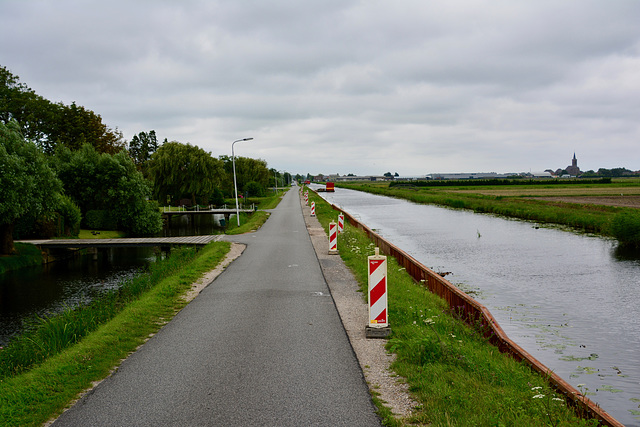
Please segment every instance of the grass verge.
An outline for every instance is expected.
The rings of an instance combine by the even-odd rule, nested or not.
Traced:
[[[0,275],[11,270],[16,270],[25,267],[33,266],[42,264],[42,255],[40,251],[36,246],[30,244],[14,243],[16,253],[8,256],[0,256]]]
[[[122,231],[112,230],[92,230],[80,229],[78,237],[80,239],[109,239],[122,238],[126,236],[126,233]]]
[[[25,353],[34,349],[24,342],[13,347],[13,341],[0,354],[0,363],[3,367],[0,379],[0,426],[21,426],[40,425],[61,412],[80,393],[91,386],[92,382],[103,379],[116,366],[151,335],[156,332],[186,304],[182,296],[204,273],[212,269],[224,258],[230,247],[228,242],[215,242],[196,253],[193,249],[177,250],[148,273],[132,281],[126,289],[106,295],[100,304],[96,303],[93,311],[83,308],[68,311],[58,316],[41,321],[39,325],[16,341],[24,340],[32,342],[39,351],[28,365],[24,361]],[[100,312],[108,312],[103,322],[96,322],[93,318],[100,316]],[[86,324],[85,331],[77,329],[77,324]]]
[[[261,227],[265,223],[269,216],[269,213],[263,210],[275,209],[288,189],[278,191],[278,193],[265,197],[248,199],[248,203],[254,203],[261,209],[249,215],[244,213],[240,213],[240,227],[237,226],[237,221],[234,217],[230,220],[225,233],[232,235],[255,231]]]
[[[500,353],[496,347],[488,343],[481,333],[460,320],[451,311],[445,301],[415,282],[393,258],[388,258],[389,319],[393,333],[387,344],[388,350],[398,355],[391,369],[406,379],[411,392],[420,405],[408,420],[396,420],[384,407],[379,411],[386,425],[476,426],[480,425],[505,426],[514,425],[557,426],[561,425],[582,426],[598,425],[596,421],[583,419],[567,406],[565,400],[551,390],[546,380],[526,365]],[[345,232],[339,236],[338,247],[340,256],[357,278],[364,298],[367,287],[366,256],[373,254],[374,246],[363,232],[345,223]],[[310,191],[311,201],[316,201],[316,215],[326,231],[331,220],[336,220],[337,214],[323,199]],[[377,405],[382,404],[378,399],[374,399]]]

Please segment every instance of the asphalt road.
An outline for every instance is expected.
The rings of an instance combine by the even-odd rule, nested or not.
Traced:
[[[121,365],[117,371],[54,422],[58,426],[380,426],[365,381],[323,276],[304,222],[297,192],[295,186],[285,197],[266,223],[258,232],[230,238],[248,245],[242,256],[235,261],[157,334]]]

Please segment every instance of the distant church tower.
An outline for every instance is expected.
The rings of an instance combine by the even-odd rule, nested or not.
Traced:
[[[582,173],[581,172],[577,164],[577,160],[576,156],[574,151],[574,153],[571,166],[566,167],[566,171],[569,175],[574,176],[578,176]]]

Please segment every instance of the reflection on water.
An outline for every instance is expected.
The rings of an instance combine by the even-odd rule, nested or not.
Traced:
[[[58,312],[81,303],[86,303],[104,291],[118,286],[121,281],[130,277],[156,259],[152,248],[114,248],[112,249],[99,249],[97,260],[90,256],[81,256],[45,265],[8,272],[0,276],[0,346],[5,345],[11,337],[22,330],[24,320],[36,316],[43,316]]]
[[[192,215],[187,214],[183,215],[172,215],[166,223],[162,233],[163,237],[176,237],[183,236],[206,235],[213,235],[222,233],[224,229],[221,225],[221,221],[224,221],[224,215],[214,214],[196,214]]]
[[[532,223],[430,206],[343,189],[336,189],[336,193],[320,193],[325,199],[340,206],[427,266],[437,271],[452,272],[447,279],[469,293],[488,308],[508,335],[535,357],[574,386],[595,394],[589,396],[625,425],[640,425],[640,283],[640,253],[636,250],[622,249],[612,240],[544,227]]]
[[[9,272],[0,276],[0,346],[5,345],[11,337],[23,330],[24,320],[40,316],[45,316],[82,303],[87,303],[102,292],[118,286],[121,281],[131,277],[155,259],[154,248],[113,248],[99,250],[97,261],[91,256],[81,256],[46,265]],[[225,216],[200,214],[172,216],[163,229],[162,236],[168,237],[218,234],[224,231],[220,222]]]

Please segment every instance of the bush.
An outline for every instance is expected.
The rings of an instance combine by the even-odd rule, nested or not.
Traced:
[[[81,212],[79,207],[66,195],[62,195],[60,199],[60,203],[57,210],[63,221],[63,230],[61,230],[63,235],[77,235],[80,228],[81,218]]]
[[[106,210],[89,210],[86,214],[84,220],[84,226],[90,229],[111,230],[117,230],[117,224],[115,220],[110,216],[110,212]]]
[[[612,220],[611,227],[612,235],[622,244],[626,246],[631,246],[640,247],[640,214],[629,212],[623,212],[616,215]]]
[[[248,194],[249,197],[263,197],[264,195],[264,189],[258,182],[252,181],[245,186],[245,190]]]
[[[161,214],[157,202],[153,201],[138,203],[127,212],[123,212],[119,218],[120,224],[120,228],[128,234],[135,236],[152,236],[160,232],[163,224]]]
[[[224,204],[224,195],[220,188],[216,188],[213,193],[213,194],[210,199],[210,203],[215,206],[220,206]]]

